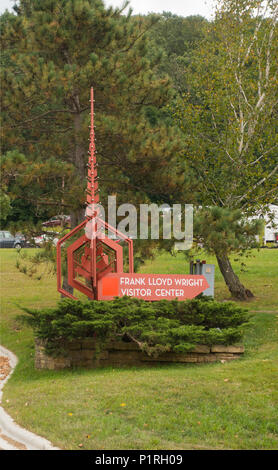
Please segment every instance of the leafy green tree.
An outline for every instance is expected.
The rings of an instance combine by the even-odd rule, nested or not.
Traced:
[[[149,35],[154,43],[154,50],[161,49],[163,53],[161,61],[158,67],[158,75],[167,75],[171,78],[174,88],[178,93],[183,93],[188,89],[186,69],[190,62],[195,50],[199,43],[203,39],[204,33],[204,28],[207,23],[206,19],[199,15],[184,17],[173,14],[170,12],[164,12],[158,16],[159,20],[150,31]]]
[[[216,206],[231,210],[231,218],[234,211],[240,211],[243,216],[254,216],[260,209],[265,210],[269,203],[277,201],[278,163],[277,156],[278,142],[277,107],[278,61],[277,2],[270,0],[266,2],[249,0],[219,0],[214,22],[208,26],[207,36],[198,49],[188,71],[191,85],[189,91],[180,100],[175,110],[176,121],[185,135],[185,157],[199,182],[198,203],[204,207]],[[241,299],[247,298],[251,293],[235,280],[229,259],[230,249],[222,250],[219,254],[218,245],[210,245],[216,254],[219,266],[232,294]],[[216,239],[220,237],[222,231],[213,232]],[[232,222],[228,232],[233,230]],[[231,276],[224,275],[228,270]],[[239,234],[234,230],[234,237]]]
[[[173,53],[177,56],[183,56],[190,48],[194,48],[196,44],[202,39],[202,30],[203,24],[207,22],[205,18],[199,15],[195,15],[185,17],[174,14],[170,12],[164,12],[159,16],[160,20],[150,32],[151,37],[155,40],[156,44],[164,50],[169,58]]]

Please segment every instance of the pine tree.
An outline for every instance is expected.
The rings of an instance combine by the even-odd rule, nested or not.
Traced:
[[[75,172],[75,180],[66,177],[67,190],[64,195],[73,217],[74,224],[84,217],[84,197],[89,129],[89,90],[92,85],[95,91],[95,101],[96,143],[103,196],[113,193],[118,195],[120,202],[145,202],[158,195],[165,199],[177,190],[176,175],[171,166],[180,150],[180,143],[175,134],[162,120],[154,127],[149,121],[146,111],[150,105],[158,109],[164,106],[172,95],[169,79],[158,79],[153,72],[160,56],[147,57],[148,41],[146,33],[156,20],[151,16],[146,20],[122,14],[122,9],[105,8],[102,0],[26,0],[20,2],[15,14],[6,15],[3,20],[2,41],[6,66],[3,71],[2,84],[3,152],[17,149],[30,161],[35,162],[42,168],[47,168],[51,159],[58,169],[60,165],[73,165]],[[46,206],[52,198],[58,201],[61,196],[61,183],[58,192],[53,186]]]
[[[258,248],[257,236],[261,229],[262,223],[261,219],[252,219],[244,218],[240,209],[234,210],[229,208],[219,207],[209,207],[207,208],[200,208],[195,212],[194,223],[194,229],[195,241],[208,253],[215,254],[219,267],[220,271],[231,294],[238,299],[244,299],[253,297],[253,293],[242,284],[233,269],[230,260],[231,255],[237,256],[248,255],[253,248]]]

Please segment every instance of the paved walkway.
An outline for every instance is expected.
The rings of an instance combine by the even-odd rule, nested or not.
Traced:
[[[18,426],[10,416],[6,413],[4,409],[0,406],[0,450],[60,450],[55,447],[48,441]],[[17,359],[15,355],[5,348],[0,345],[0,405],[2,402],[2,390],[5,384],[11,375],[17,363]]]

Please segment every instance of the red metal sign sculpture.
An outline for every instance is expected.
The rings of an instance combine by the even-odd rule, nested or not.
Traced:
[[[91,92],[91,113],[90,136],[87,188],[87,208],[85,220],[59,240],[57,244],[57,288],[60,293],[72,299],[77,299],[62,287],[62,274],[67,274],[68,283],[71,287],[84,294],[90,299],[101,300],[110,300],[117,296],[126,296],[136,297],[151,301],[166,299],[174,299],[183,300],[195,297],[209,287],[205,277],[200,275],[167,275],[133,274],[133,241],[100,218],[98,210],[99,197],[94,128],[94,95],[92,87]],[[124,273],[123,260],[123,244],[128,244],[128,259],[129,273]],[[114,235],[114,240],[109,237],[109,233]]]
[[[62,287],[62,269],[66,264],[68,283],[69,285],[92,299],[98,300],[99,296],[98,285],[99,281],[105,276],[110,273],[123,273],[123,248],[122,244],[126,243],[128,246],[128,255],[129,273],[133,272],[133,241],[104,221],[99,216],[97,209],[97,205],[99,202],[97,169],[95,149],[94,120],[94,95],[92,87],[91,92],[91,116],[90,135],[89,156],[87,186],[87,203],[88,209],[86,218],[83,222],[60,239],[57,244],[57,287],[59,292],[68,297],[77,299]],[[115,235],[116,240],[113,240],[107,236],[109,232]],[[66,247],[66,253],[63,257],[61,250]]]

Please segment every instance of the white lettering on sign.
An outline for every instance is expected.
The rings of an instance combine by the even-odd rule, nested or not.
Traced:
[[[136,296],[145,297],[151,296],[151,289],[146,289],[134,288],[136,289],[130,288],[121,288],[121,295],[125,296],[129,296],[136,297]]]
[[[166,285],[171,286],[172,284],[172,279],[170,278],[151,278],[151,276],[148,280],[148,284],[151,286],[159,286],[163,285],[164,286]]]
[[[202,287],[203,285],[203,279],[189,278],[177,278],[173,279],[171,278],[149,277],[147,280],[147,284],[150,286],[172,286],[174,281],[175,286],[188,287],[195,287],[193,286]],[[122,276],[124,277],[120,277],[120,286],[145,286],[146,279],[139,277],[134,278],[130,277],[126,277]],[[155,289],[155,295],[160,296],[169,296],[180,297],[184,295],[184,289],[176,289],[172,288],[167,290],[163,289]],[[134,296],[139,295],[144,297],[151,295],[151,289],[121,289],[121,295]]]
[[[184,294],[184,290],[180,289],[156,289],[155,291],[155,295],[159,297],[159,296],[164,297],[172,296],[175,297],[182,297]]]
[[[118,296],[124,296],[135,297],[151,301],[163,299],[171,300],[172,299],[184,300],[193,298],[205,290],[208,286],[206,278],[200,275],[185,275],[177,274],[172,275],[129,273],[110,273],[99,282],[103,285],[100,289],[101,294],[98,299],[111,299]]]
[[[120,280],[120,285],[145,285],[145,279],[143,278],[135,278],[121,277]]]
[[[175,284],[178,285],[194,287],[192,286],[198,286],[202,287],[203,283],[203,279],[197,279],[191,278],[187,279],[177,278],[175,280]]]

